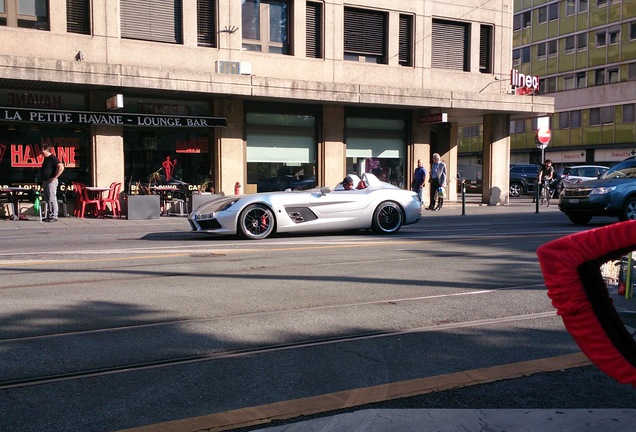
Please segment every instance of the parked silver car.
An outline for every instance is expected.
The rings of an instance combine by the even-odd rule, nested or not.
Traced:
[[[345,190],[340,183],[334,189],[327,187],[302,191],[271,192],[221,197],[199,207],[190,214],[188,219],[193,231],[221,235],[233,235],[238,234],[248,239],[263,239],[274,233],[292,233],[329,232],[349,230],[370,229],[382,234],[390,234],[398,232],[401,226],[417,222],[420,218],[421,204],[415,192],[404,190],[385,182],[380,181],[374,174],[366,173],[360,178],[350,173],[357,188],[350,190]]]

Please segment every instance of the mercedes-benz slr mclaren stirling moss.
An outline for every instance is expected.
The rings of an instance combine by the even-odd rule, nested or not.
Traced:
[[[371,229],[378,233],[389,234],[398,232],[401,226],[417,222],[420,218],[421,205],[416,193],[404,190],[380,180],[372,174],[363,174],[362,179],[351,174],[357,189],[345,190],[341,184],[332,189],[327,187],[301,191],[284,191],[220,197],[208,203],[201,205],[190,214],[188,219],[193,231],[221,235],[241,235],[248,239],[263,239],[275,233],[292,233],[331,232],[348,230]]]

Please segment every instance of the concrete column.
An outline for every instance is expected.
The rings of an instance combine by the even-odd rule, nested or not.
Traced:
[[[228,128],[215,128],[214,157],[215,166],[213,167],[215,183],[215,192],[230,195],[234,194],[234,188],[236,181],[241,184],[241,193],[246,192],[246,144],[243,137],[244,130],[243,119],[244,106],[242,100],[236,99],[220,99],[215,101],[214,110],[214,115],[227,118]]]
[[[483,126],[483,182],[482,203],[490,205],[507,205],[509,202],[509,177],[510,155],[509,116],[504,114],[484,115]]]
[[[414,170],[418,159],[421,159],[423,165],[427,171],[427,181],[422,196],[426,202],[428,199],[430,186],[428,182],[430,175],[431,147],[430,143],[431,129],[430,124],[424,124],[418,123],[419,114],[415,111],[412,118],[413,130],[412,132],[413,140],[407,161],[407,166],[410,167],[410,172],[407,172],[406,182],[405,186],[409,188],[412,182]]]
[[[458,127],[458,123],[439,123],[431,125],[431,147],[430,154],[439,153],[442,161],[446,164],[447,172],[447,186],[446,190],[447,196],[446,200],[453,201],[457,200],[457,182],[456,178],[457,172]],[[432,159],[429,159],[428,163],[426,166],[429,171],[432,164]]]
[[[321,153],[320,177],[319,182],[324,186],[334,186],[340,182],[344,177],[346,173],[346,154],[344,142],[345,121],[344,106],[325,105],[323,108],[323,136],[324,140]]]
[[[127,191],[127,185],[124,184],[125,180],[124,171],[124,152],[123,129],[121,126],[116,126],[92,125],[91,130],[92,141],[91,144],[91,177],[93,186],[102,187],[109,187],[112,182],[121,182],[123,186],[121,191]]]

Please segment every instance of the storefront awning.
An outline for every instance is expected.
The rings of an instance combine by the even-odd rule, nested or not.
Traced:
[[[19,123],[54,124],[59,125],[102,125],[136,127],[196,128],[227,127],[227,120],[223,117],[213,117],[166,115],[102,112],[51,110],[28,109],[0,107],[0,121]]]

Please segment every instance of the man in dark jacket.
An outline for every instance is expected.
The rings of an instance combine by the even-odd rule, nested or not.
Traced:
[[[40,149],[44,158],[40,172],[42,181],[43,195],[44,202],[47,202],[47,214],[44,220],[46,222],[57,222],[58,218],[58,204],[57,195],[58,179],[64,170],[64,166],[56,156],[51,151],[50,144],[43,144]]]

